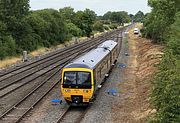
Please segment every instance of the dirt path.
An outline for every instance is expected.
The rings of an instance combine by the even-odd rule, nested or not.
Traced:
[[[129,57],[127,61],[127,68],[125,69],[123,75],[124,73],[123,83],[120,84],[120,89],[121,93],[120,94],[125,97],[123,97],[120,103],[112,108],[112,112],[115,112],[114,118],[113,116],[114,122],[125,123],[143,123],[147,122],[148,115],[155,112],[155,110],[152,110],[149,103],[149,96],[152,86],[150,81],[152,78],[152,74],[156,71],[155,64],[159,63],[160,60],[162,55],[162,47],[157,45],[152,44],[151,42],[146,39],[138,37],[137,35],[134,35],[132,30],[131,30],[128,37],[128,41]]]

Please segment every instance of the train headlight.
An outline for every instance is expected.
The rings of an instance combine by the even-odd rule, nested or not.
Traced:
[[[67,89],[63,90],[66,92],[71,92],[71,90]]]
[[[88,93],[90,91],[86,90],[83,90],[84,93]]]

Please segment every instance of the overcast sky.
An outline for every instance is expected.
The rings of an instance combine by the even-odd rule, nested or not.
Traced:
[[[150,12],[151,8],[147,6],[147,1],[149,0],[30,0],[31,11],[32,10],[36,10],[48,8],[52,8],[57,9],[69,6],[73,7],[75,10],[75,11],[79,10],[83,10],[86,8],[88,8],[96,12],[96,14],[101,15],[102,15],[108,11],[126,11],[130,14],[134,14],[140,10],[144,12],[145,13]]]

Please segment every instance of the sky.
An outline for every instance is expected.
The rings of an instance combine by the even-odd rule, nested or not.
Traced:
[[[147,6],[147,1],[149,0],[30,0],[31,11],[32,10],[37,10],[41,9],[50,8],[57,9],[65,7],[70,6],[76,10],[74,11],[83,10],[87,8],[92,10],[96,12],[97,15],[102,15],[109,11],[126,11],[130,14],[134,14],[138,12],[140,10],[146,13],[151,11],[151,8]]]

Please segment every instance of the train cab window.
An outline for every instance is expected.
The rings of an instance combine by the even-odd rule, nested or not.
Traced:
[[[77,84],[84,85],[92,84],[91,83],[91,78],[90,73],[86,72],[78,72],[78,75]]]
[[[64,84],[71,85],[72,84],[76,84],[76,72],[65,72],[64,77]]]
[[[64,75],[63,80],[64,78],[63,87],[66,88],[83,88],[87,89],[86,88],[90,89],[91,87],[91,73],[89,72],[72,72],[68,71],[70,72],[65,72]]]

